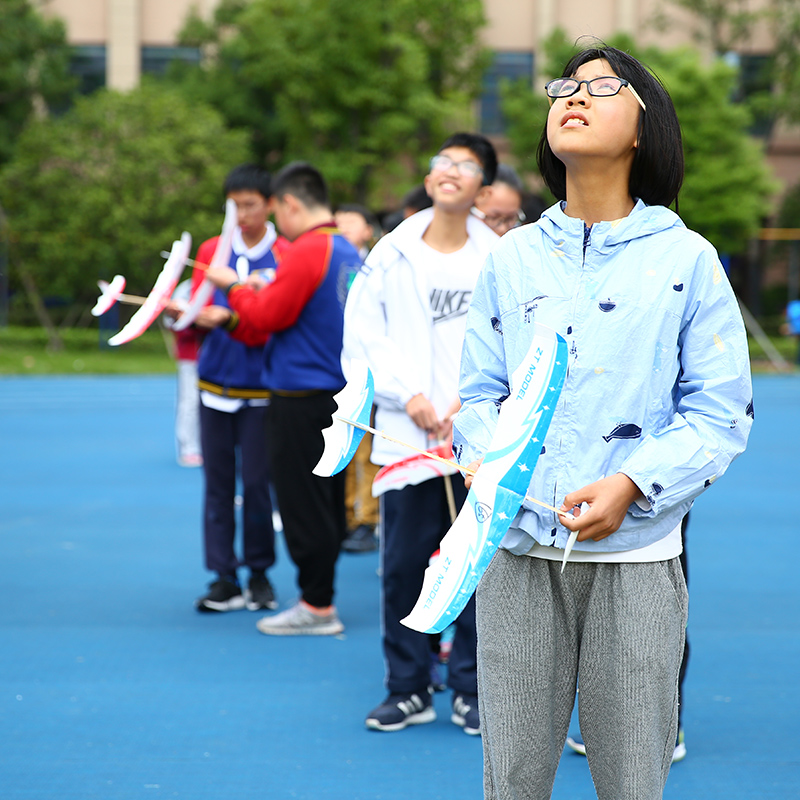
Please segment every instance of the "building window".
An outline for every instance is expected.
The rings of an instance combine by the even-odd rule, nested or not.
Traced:
[[[764,54],[739,54],[737,59],[739,71],[739,87],[736,100],[745,101],[758,95],[767,96],[771,94],[772,88],[771,81],[772,57]],[[772,128],[774,120],[762,104],[754,115],[753,121],[750,127],[750,133],[755,136],[768,137]]]
[[[198,64],[201,59],[200,49],[192,47],[160,47],[146,46],[141,48],[141,69],[143,74],[165,75],[169,63],[175,60]]]
[[[481,131],[485,134],[501,134],[505,132],[506,124],[501,111],[500,84],[504,79],[514,81],[521,79],[525,80],[528,88],[532,88],[532,79],[534,68],[534,54],[530,51],[508,52],[499,51],[494,54],[493,62],[484,75],[481,102]]]
[[[89,94],[106,85],[106,46],[75,46],[70,60],[70,73],[78,78],[78,91],[82,94]]]

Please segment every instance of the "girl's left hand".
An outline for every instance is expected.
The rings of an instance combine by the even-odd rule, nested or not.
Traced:
[[[466,469],[470,471],[465,475],[465,488],[470,489],[474,478],[474,474],[480,466],[483,459],[481,459],[471,462]]]
[[[577,541],[594,540],[599,541],[609,536],[618,530],[624,519],[630,505],[642,495],[637,485],[624,473],[617,473],[607,478],[604,478],[567,495],[561,507],[562,511],[572,512],[576,519],[570,520],[562,517],[560,522],[571,531],[580,531]],[[581,513],[580,506],[585,502],[591,507],[587,512]]]

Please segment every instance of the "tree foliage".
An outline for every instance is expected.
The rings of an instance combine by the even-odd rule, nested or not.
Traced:
[[[673,5],[689,11],[697,22],[693,37],[698,41],[707,43],[718,56],[750,46],[760,28],[765,28],[773,41],[765,77],[772,90],[752,97],[753,107],[761,114],[767,114],[776,119],[782,118],[793,123],[800,123],[800,3],[796,0],[772,0],[754,9],[746,0],[669,0]],[[664,11],[659,20],[662,27],[666,28],[675,25]]]
[[[75,80],[69,76],[69,57],[70,49],[66,43],[65,27],[60,20],[45,20],[29,0],[3,0],[0,4],[0,165],[8,161],[11,156],[16,139],[35,110],[45,111],[48,104],[64,104],[75,87]]]
[[[747,0],[669,0],[671,5],[685,10],[694,15],[696,23],[694,30],[690,31],[692,37],[696,42],[708,44],[716,55],[722,56],[748,41],[751,35],[753,27],[763,16],[763,11],[753,9]],[[669,15],[668,6],[660,8],[656,21],[657,26],[663,29],[669,29],[677,24]]]
[[[777,90],[777,97],[780,115],[795,124],[800,123],[800,4],[795,0],[773,0],[768,17],[776,43],[773,62],[773,75]]]
[[[778,187],[766,162],[762,143],[747,133],[752,118],[747,106],[732,101],[737,80],[736,71],[719,58],[704,66],[695,50],[684,49],[668,52],[652,50],[644,58],[662,78],[675,104],[683,135],[686,177],[680,196],[680,213],[687,225],[708,238],[720,251],[731,254],[742,254],[771,211],[770,200]]]
[[[679,198],[679,211],[686,224],[706,237],[722,252],[737,254],[743,252],[769,212],[769,198],[776,189],[759,142],[747,134],[750,116],[746,107],[732,101],[736,72],[719,58],[705,66],[695,51],[688,48],[666,51],[655,48],[639,49],[628,36],[611,37],[610,43],[630,52],[650,67],[664,83],[674,102],[682,130],[685,158],[685,179]],[[535,150],[545,123],[548,106],[542,89],[538,86],[547,80],[542,76],[532,97],[513,85],[506,87],[503,110],[510,122],[509,135],[514,153],[524,169],[535,170]],[[558,75],[575,49],[563,31],[557,31],[545,45],[547,77]]]
[[[547,117],[549,105],[543,86],[549,79],[560,76],[564,67],[578,48],[575,43],[568,40],[564,29],[557,28],[548,36],[537,56],[543,63],[538,67],[532,94],[524,81],[504,81],[501,85],[501,101],[503,114],[507,123],[507,133],[513,156],[524,172],[537,172],[536,151]]]
[[[228,131],[218,113],[207,107],[193,106],[176,93],[148,85],[126,94],[104,90],[78,100],[71,110],[59,119],[33,121],[20,137],[15,157],[0,173],[0,204],[4,207],[10,231],[12,263],[23,265],[36,281],[41,294],[68,298],[85,303],[97,298],[97,278],[110,279],[115,273],[126,275],[130,294],[147,293],[164,263],[159,251],[168,250],[184,229],[190,231],[196,242],[220,232],[223,202],[222,185],[229,168],[250,158],[245,134]]]
[[[481,0],[279,0],[222,0],[210,22],[204,23],[196,14],[186,23],[181,42],[204,47],[208,57],[202,67],[179,66],[170,77],[179,77],[185,91],[216,106],[231,125],[251,131],[254,149],[268,164],[277,165],[299,158],[313,160],[332,184],[336,197],[367,200],[387,174],[392,174],[402,162],[430,152],[457,122],[466,123],[470,100],[478,94],[486,56],[478,37],[484,20]]]

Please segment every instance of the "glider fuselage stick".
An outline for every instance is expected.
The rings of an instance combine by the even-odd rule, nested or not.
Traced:
[[[334,418],[365,431],[406,447],[430,458],[474,476],[476,471],[460,465],[456,462],[410,444],[387,434],[370,426],[346,418],[336,414],[332,414]],[[575,519],[571,513],[563,511],[551,505],[527,495],[524,499],[545,508],[569,519]]]

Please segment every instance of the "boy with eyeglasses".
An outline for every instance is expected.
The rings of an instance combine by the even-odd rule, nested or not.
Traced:
[[[496,233],[500,236],[523,223],[526,217],[522,209],[524,193],[524,186],[516,171],[509,165],[499,163],[495,179],[489,191],[477,198],[473,212],[480,218]]]
[[[374,375],[377,429],[421,449],[452,439],[452,415],[459,409],[458,378],[467,307],[483,261],[499,237],[470,211],[477,199],[494,182],[497,163],[494,147],[483,136],[461,132],[450,137],[432,159],[424,184],[433,206],[406,219],[374,246],[350,291],[345,310],[344,365],[354,356],[367,361]],[[386,492],[381,498],[382,628],[388,698],[367,715],[366,726],[373,730],[392,731],[435,720],[430,682],[430,648],[427,636],[404,627],[400,622],[412,609],[422,586],[424,571],[467,494],[461,479],[448,476]],[[480,733],[477,700],[475,608],[472,600],[457,619],[448,673],[453,696],[452,721],[471,735]],[[409,456],[409,449],[375,436],[371,461],[386,466]]]

